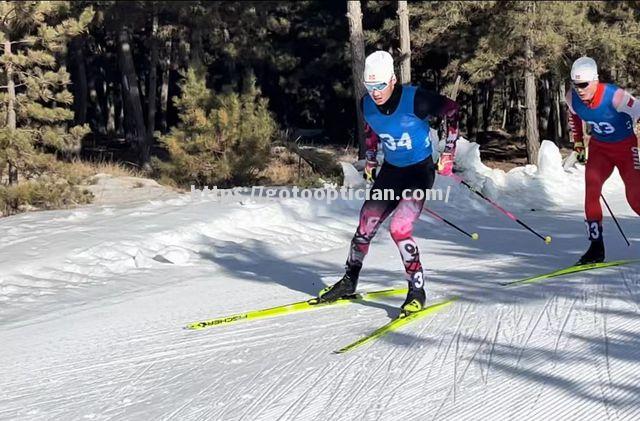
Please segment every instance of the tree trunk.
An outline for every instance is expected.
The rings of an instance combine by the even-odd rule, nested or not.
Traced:
[[[546,132],[546,138],[547,138],[557,144],[557,135],[556,131],[557,125],[557,115],[556,111],[557,99],[557,91],[555,88],[553,79],[550,75],[548,82],[549,82],[549,117],[548,128]]]
[[[553,114],[554,116],[554,141],[559,144],[562,138],[561,109],[561,97],[559,96],[559,92],[558,88],[553,90],[554,94]]]
[[[366,149],[364,131],[364,123],[363,114],[360,103],[360,99],[365,95],[364,78],[364,38],[362,24],[362,14],[360,1],[347,1],[348,11],[347,15],[349,22],[351,51],[352,59],[352,80],[354,88],[354,98],[356,107],[357,123],[357,128],[356,132],[359,146],[359,159],[364,158]]]
[[[84,51],[84,46],[85,42],[83,36],[78,36],[73,38],[70,44],[70,57],[73,68],[74,82],[72,86],[74,98],[74,122],[81,125],[87,123],[88,91],[88,87]]]
[[[470,138],[477,140],[476,137],[478,132],[479,124],[479,114],[478,110],[479,106],[479,102],[478,93],[475,89],[471,94],[471,111],[467,119],[467,133]]]
[[[528,164],[537,164],[538,154],[540,145],[538,128],[537,113],[536,83],[535,76],[532,69],[533,53],[531,44],[531,40],[528,35],[525,41],[525,66],[524,71],[525,93],[525,117],[526,137]]]
[[[503,89],[502,101],[503,113],[502,122],[501,127],[504,131],[506,128],[508,112],[510,105],[510,101],[509,78],[505,77]]]
[[[13,131],[17,129],[17,121],[15,107],[16,96],[13,64],[8,60],[5,65],[5,70],[7,81],[7,128]],[[8,167],[8,181],[10,185],[17,183],[18,179],[18,174],[17,170],[12,162],[9,162]],[[4,54],[9,59],[13,55],[11,42],[7,39],[4,43]]]
[[[124,104],[121,83],[112,83],[111,86],[111,92],[113,115],[113,121],[114,133],[119,137],[125,137],[124,128]]]
[[[204,76],[206,71],[203,58],[204,56],[202,40],[202,31],[200,25],[194,25],[191,30],[190,39],[190,52],[189,59],[190,65],[196,72],[200,76]]]
[[[541,94],[538,103],[539,109],[538,113],[539,117],[539,126],[538,124],[539,131],[543,136],[548,137],[549,133],[550,120],[551,108],[551,99],[549,81],[547,77],[541,79],[541,88],[540,90]]]
[[[118,41],[118,47],[119,65],[121,73],[121,81],[123,99],[126,103],[125,110],[132,115],[129,116],[125,115],[125,119],[130,117],[134,127],[133,138],[138,150],[138,156],[139,164],[143,165],[148,162],[150,149],[146,137],[146,130],[142,102],[138,80],[134,64],[130,39],[128,28],[124,26],[119,30]]]
[[[516,78],[512,77],[509,84],[509,97],[508,116],[506,122],[506,130],[510,132],[517,132],[520,128],[520,100],[518,94],[520,90]]]
[[[5,65],[5,69],[7,81],[7,120],[6,124],[9,129],[14,130],[17,128],[16,113],[15,108],[16,94],[15,87],[13,63],[8,61]],[[4,45],[4,54],[7,58],[9,60],[12,55],[12,45],[9,40],[5,40]]]
[[[461,77],[459,74],[456,78],[456,79],[453,86],[450,98],[451,99],[454,101],[458,100],[457,99],[458,94],[461,81]]]
[[[172,40],[170,37],[165,44],[165,50],[166,58],[163,62],[162,84],[160,97],[161,115],[161,129],[164,134],[168,131],[167,124],[168,101],[169,95],[169,82],[172,59]]]
[[[155,127],[156,107],[157,77],[157,70],[159,58],[157,33],[158,31],[158,14],[156,10],[154,10],[151,37],[151,54],[149,74],[149,83],[147,99],[148,103],[147,112],[147,144],[150,148],[153,143]]]
[[[107,92],[108,115],[107,118],[107,133],[112,133],[117,136],[120,132],[121,124],[121,97],[119,88],[120,84],[111,83]]]
[[[407,1],[398,1],[398,6],[397,13],[399,17],[400,58],[400,84],[407,84],[411,82],[411,57],[410,40],[409,17],[409,12],[407,4]]]
[[[559,95],[558,82],[555,78],[551,77],[551,94],[552,96],[550,129],[549,133],[551,138],[557,145],[561,145],[562,135],[560,119],[561,117],[560,111],[561,105],[561,99]]]
[[[560,138],[569,143],[568,134],[568,118],[567,113],[566,106],[560,106],[559,109],[559,122],[558,120],[559,128]],[[564,102],[566,93],[565,84],[562,80],[558,85],[558,92],[559,102]]]
[[[491,125],[491,116],[493,109],[493,103],[495,91],[493,84],[493,81],[488,81],[486,85],[483,107],[483,130],[486,135]]]
[[[97,131],[102,134],[106,134],[106,109],[102,106],[104,94],[102,78],[98,79],[98,73],[97,69],[93,68],[92,63],[88,63],[90,71],[86,73],[87,77],[87,86],[88,96],[87,101],[91,104],[87,118],[90,122],[92,129]]]

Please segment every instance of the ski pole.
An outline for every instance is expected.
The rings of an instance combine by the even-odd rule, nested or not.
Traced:
[[[475,189],[460,177],[454,174],[451,174],[452,177],[459,182],[464,185],[470,190],[478,195],[508,217],[541,239],[547,244],[551,243],[552,239],[551,236],[543,236],[538,233],[523,222],[510,212],[504,209],[496,203],[484,195],[479,191]]]
[[[614,221],[617,227],[628,246],[630,246],[630,242],[628,240],[616,218],[606,200],[602,194],[601,193],[601,197],[610,214]]]
[[[427,208],[424,208],[424,212],[425,211],[429,213],[437,219],[452,227],[467,236],[476,241],[479,237],[479,235],[475,232],[470,234],[456,225],[441,216],[434,211],[431,210]]]

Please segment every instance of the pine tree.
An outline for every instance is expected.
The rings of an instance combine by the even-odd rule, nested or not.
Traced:
[[[618,2],[589,2],[588,15],[589,23],[572,39],[571,60],[583,55],[589,55],[597,61],[602,80],[615,83],[628,89],[636,91],[640,88],[640,44],[640,6],[637,1],[622,1]]]
[[[569,47],[569,38],[577,33],[586,23],[585,18],[589,3],[563,2],[505,1],[507,2],[475,2],[471,4],[458,3],[444,8],[458,12],[452,16],[460,21],[475,22],[474,26],[466,28],[475,36],[470,53],[467,57],[462,57],[457,64],[470,83],[476,85],[509,75],[517,80],[523,80],[521,84],[524,94],[525,121],[528,159],[530,163],[535,163],[540,141],[538,131],[538,102],[537,98],[538,82],[542,75],[556,70],[564,65],[564,57]],[[479,10],[481,15],[490,17],[479,22],[470,14]],[[564,17],[571,16],[570,20]]]
[[[271,141],[277,129],[276,124],[267,108],[267,100],[260,98],[260,92],[254,87],[255,80],[250,81],[242,94],[232,93],[217,94],[206,87],[205,76],[189,68],[181,85],[182,95],[173,101],[178,109],[181,123],[160,140],[170,155],[170,162],[153,161],[160,174],[167,175],[179,184],[184,186],[195,185],[199,187],[212,186],[224,187],[247,183],[254,180],[260,170],[264,169],[269,159]]]
[[[70,108],[74,98],[68,90],[70,78],[64,66],[60,64],[66,52],[66,46],[69,39],[85,30],[93,15],[92,10],[87,9],[77,19],[70,16],[70,2],[7,1],[0,3],[0,45],[3,49],[0,59],[0,76],[4,84],[0,88],[0,175],[6,174],[6,178],[0,177],[3,182],[13,186],[20,181],[55,183],[55,165],[54,154],[69,156],[79,151],[81,138],[90,131],[87,126],[70,126],[69,122],[74,119],[73,112]],[[5,190],[2,195],[6,197],[12,196]],[[19,203],[21,199],[17,198],[14,204]]]

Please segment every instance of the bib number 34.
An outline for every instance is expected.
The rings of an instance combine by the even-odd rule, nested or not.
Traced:
[[[394,151],[400,149],[412,150],[412,140],[408,133],[404,132],[400,139],[396,139],[392,136],[388,134],[380,134],[379,136],[388,150]]]

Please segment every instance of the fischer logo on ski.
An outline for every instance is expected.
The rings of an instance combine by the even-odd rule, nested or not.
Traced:
[[[317,298],[313,298],[308,300],[265,309],[257,310],[206,320],[190,323],[184,327],[189,330],[199,330],[211,327],[230,324],[243,320],[267,318],[272,317],[330,306],[351,303],[360,300],[372,300],[379,298],[407,294],[407,288],[389,289],[367,292],[356,294],[330,302],[318,302]]]

